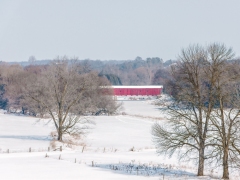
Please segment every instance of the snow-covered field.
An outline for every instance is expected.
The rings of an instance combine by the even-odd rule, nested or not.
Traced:
[[[82,153],[82,146],[76,147],[63,147],[63,151],[52,151],[48,152],[48,148],[52,139],[49,133],[54,130],[53,123],[44,120],[40,120],[36,118],[0,113],[0,166],[1,172],[0,179],[42,179],[46,180],[57,179],[79,179],[102,180],[114,179],[118,180],[123,179],[144,180],[142,179],[159,180],[163,179],[168,180],[180,179],[181,180],[213,179],[208,176],[199,178],[195,176],[196,172],[196,165],[192,165],[188,163],[180,163],[174,157],[170,159],[157,155],[155,147],[151,140],[151,126],[156,121],[153,117],[164,117],[156,106],[152,105],[150,101],[123,101],[124,111],[129,115],[109,116],[100,116],[92,118],[96,124],[89,132],[83,141],[86,146]],[[208,174],[217,177],[221,177],[217,169],[211,170],[210,168]],[[30,147],[32,152],[28,152]]]

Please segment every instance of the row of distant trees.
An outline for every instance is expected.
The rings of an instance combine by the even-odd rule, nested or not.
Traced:
[[[119,106],[112,98],[112,90],[107,88],[100,88],[102,87],[110,85],[109,81],[104,77],[99,76],[97,72],[83,66],[76,60],[70,60],[65,57],[56,59],[47,65],[32,65],[24,67],[17,65],[0,64],[1,100],[1,106],[11,112],[19,112],[30,115],[43,117],[47,116],[52,119],[58,134],[58,140],[63,140],[63,134],[77,135],[81,134],[86,126],[82,125],[87,120],[81,117],[87,115],[98,114],[102,111],[109,114],[115,113]]]
[[[144,61],[141,57],[137,57],[135,60],[122,62],[119,64],[107,64],[101,67],[99,70],[101,74],[108,74],[116,76],[120,79],[121,83],[121,84],[128,85],[149,85],[153,84],[157,85],[165,83],[164,82],[164,80],[168,74],[166,72],[170,64],[171,64],[175,61],[171,61],[163,62],[163,60],[157,57],[153,58],[148,58]],[[118,85],[117,83],[113,82],[111,84]]]
[[[96,71],[102,76],[104,76],[110,81],[112,85],[149,85],[153,84],[157,85],[161,84],[162,85],[169,76],[169,66],[176,62],[173,60],[168,60],[164,62],[161,58],[155,57],[143,59],[140,57],[136,57],[135,60],[110,60],[106,61],[94,60],[78,60],[81,65]],[[24,66],[42,64],[40,65],[47,64],[51,61],[47,60],[38,61],[34,56],[30,56],[28,62],[21,62],[20,64]]]
[[[172,93],[173,99],[172,104],[167,106],[168,119],[165,125],[155,124],[152,132],[158,149],[158,153],[171,156],[175,153],[178,153],[180,159],[190,160],[195,159],[198,163],[198,176],[204,175],[204,167],[208,162],[223,166],[223,179],[229,179],[229,167],[240,169],[240,77],[240,64],[238,60],[233,60],[234,54],[231,48],[227,48],[224,44],[213,43],[205,47],[198,45],[192,45],[182,51],[176,64],[171,66],[170,77],[167,81],[168,92]]]

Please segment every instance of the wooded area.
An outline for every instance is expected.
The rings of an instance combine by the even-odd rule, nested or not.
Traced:
[[[177,61],[173,60],[168,60],[164,62],[161,58],[155,57],[143,59],[140,57],[136,57],[135,60],[92,60],[88,59],[84,60],[77,60],[84,68],[85,66],[86,71],[93,70],[99,73],[99,76],[104,76],[110,81],[112,85],[163,85],[166,79],[170,77],[170,71],[169,67]],[[32,61],[33,57],[31,56],[28,62],[21,62],[9,63],[12,64],[18,64],[24,67],[35,65],[41,65],[43,66],[49,64],[52,60],[36,60]]]
[[[112,99],[112,91],[110,88],[106,89],[102,89],[101,86],[108,86],[110,85],[107,79],[98,75],[98,73],[90,70],[87,72],[85,67],[81,65],[75,60],[69,60],[65,57],[56,59],[47,65],[31,65],[26,67],[22,67],[18,65],[13,65],[3,64],[0,66],[1,78],[1,88],[2,86],[1,100],[2,108],[8,109],[8,112],[16,112],[33,116],[44,117],[49,117],[53,120],[58,136],[58,140],[62,141],[63,134],[78,135],[82,134],[86,127],[85,124],[90,122],[82,116],[98,114],[102,111],[107,114],[114,114],[120,105]]]

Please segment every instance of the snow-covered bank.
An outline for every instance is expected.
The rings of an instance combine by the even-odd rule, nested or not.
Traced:
[[[25,149],[30,147],[35,148],[47,148],[49,145],[49,143],[52,138],[50,137],[50,133],[53,129],[54,128],[51,122],[49,124],[47,120],[40,120],[37,118],[7,114],[0,113],[0,148],[3,149],[18,150]]]
[[[170,159],[157,155],[156,150],[152,142],[151,127],[155,120],[144,118],[125,115],[113,116],[100,116],[92,118],[96,124],[89,132],[84,140],[86,147],[82,154],[82,147],[76,147],[72,149],[64,147],[62,152],[58,151],[47,152],[50,141],[50,132],[54,130],[52,123],[45,120],[40,120],[36,118],[4,114],[0,114],[0,148],[4,151],[9,148],[11,153],[6,153],[0,152],[0,157],[1,179],[45,179],[49,180],[54,179],[88,179],[97,180],[102,179],[106,180],[115,179],[126,179],[141,180],[145,179],[156,180],[163,179],[163,175],[166,180],[185,180],[212,179],[209,177],[196,177],[197,166],[190,163],[178,162],[175,156]],[[155,106],[148,101],[123,101],[127,113],[157,116],[161,114]],[[208,168],[206,172],[215,177],[222,177],[218,169],[214,169]],[[28,152],[29,147],[40,149],[44,152]],[[10,149],[19,149],[18,153],[12,153]],[[236,172],[233,180],[240,179]],[[159,122],[164,124],[164,120]]]

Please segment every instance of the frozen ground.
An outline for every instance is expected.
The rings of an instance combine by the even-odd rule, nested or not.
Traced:
[[[87,146],[82,153],[82,147],[72,149],[65,147],[63,152],[57,151],[46,152],[51,140],[50,133],[54,129],[52,123],[45,120],[40,120],[36,118],[12,115],[0,113],[0,149],[1,147],[0,159],[1,179],[42,179],[46,180],[50,179],[79,179],[102,180],[114,179],[118,180],[122,179],[145,180],[143,179],[156,180],[175,180],[173,179],[183,180],[212,179],[208,176],[199,178],[195,176],[197,166],[185,163],[180,163],[174,158],[168,159],[157,155],[151,140],[151,127],[154,122],[154,119],[143,118],[132,116],[105,116],[93,117],[96,124],[93,129],[91,129],[84,142]],[[124,111],[131,115],[154,116],[162,116],[155,106],[151,105],[150,101],[122,101],[125,107]],[[219,178],[218,168],[213,170],[209,169],[209,174]],[[34,152],[27,152],[30,146]],[[8,148],[11,153],[6,153]]]
[[[94,118],[96,123],[95,129],[92,129],[88,136],[87,141],[91,147],[108,148],[114,148],[128,150],[132,147],[139,148],[146,148],[153,147],[151,140],[151,126],[154,122],[150,121],[133,117],[125,116],[100,116]]]
[[[45,147],[49,146],[49,140],[51,139],[50,134],[54,127],[53,127],[52,123],[48,123],[48,121],[42,121],[36,118],[29,117],[16,115],[6,114],[4,114],[1,110],[0,115],[0,150],[3,149],[10,149],[20,150],[25,149],[30,147],[34,148]]]
[[[123,111],[130,115],[140,115],[150,117],[163,117],[164,115],[160,112],[158,107],[151,104],[153,102],[150,100],[143,101],[139,100],[134,101],[126,100],[119,100],[119,102],[122,102],[124,107]]]

